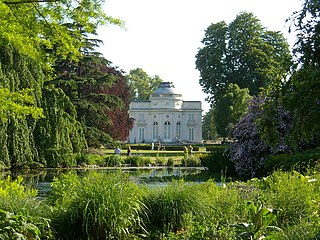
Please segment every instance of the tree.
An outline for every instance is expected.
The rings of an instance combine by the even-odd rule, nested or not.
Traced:
[[[203,117],[202,126],[202,135],[205,139],[209,140],[213,140],[216,136],[217,135],[216,128],[214,120],[214,109],[210,109]]]
[[[226,92],[222,97],[222,98],[218,100],[214,109],[214,119],[217,131],[218,134],[223,137],[231,137],[231,131],[236,124],[244,114],[248,111],[248,107],[249,101],[251,97],[248,89],[240,89],[237,84],[229,84],[227,88]]]
[[[162,81],[160,77],[156,75],[152,77],[149,76],[145,71],[140,68],[135,68],[137,69],[130,70],[129,75],[127,75],[127,79],[129,87],[131,90],[131,100],[148,100],[150,96],[150,94],[154,92],[159,86]]]
[[[35,106],[35,99],[30,95],[31,89],[24,89],[23,91],[19,91],[11,93],[8,88],[0,88],[0,122],[6,122],[10,117],[21,118],[26,118],[29,114],[34,118],[39,119],[37,118],[43,117],[43,112],[41,108]],[[1,63],[0,66],[1,68]]]
[[[64,75],[59,72],[54,72],[54,68],[63,62],[70,72],[75,71],[82,72],[84,60],[84,52],[88,47],[88,36],[94,33],[98,26],[107,23],[120,24],[118,20],[108,17],[103,13],[102,6],[103,1],[97,0],[63,1],[15,1],[11,0],[5,1],[0,0],[0,86],[6,95],[10,90],[8,105],[2,105],[3,114],[8,118],[6,122],[1,122],[0,141],[1,167],[18,167],[40,163],[46,166],[68,166],[76,164],[76,157],[87,145],[83,132],[83,125],[77,120],[78,114],[74,104],[62,89],[58,88],[55,81],[49,81]],[[42,108],[44,117],[38,120],[30,117],[19,117],[31,114],[36,115],[31,107]],[[86,97],[96,100],[103,100],[112,101],[112,97],[101,98],[100,94],[87,94]],[[90,79],[80,85],[88,92]],[[78,80],[74,78],[69,83],[71,87]],[[19,103],[20,105],[9,105],[12,103]],[[21,110],[20,106],[29,106],[25,108]],[[31,96],[34,102],[28,101]],[[24,94],[29,89],[28,95]],[[73,91],[72,87],[67,89]]]
[[[320,103],[320,73],[319,69],[320,65],[320,20],[319,16],[320,12],[320,2],[316,0],[305,0],[302,9],[294,13],[289,20],[292,20],[297,32],[297,40],[293,50],[297,60],[295,71],[283,90],[283,98],[284,106],[292,113],[294,126],[291,136],[292,143],[297,146],[302,142],[308,143],[309,147],[320,146]]]
[[[208,94],[208,100],[214,105],[225,94],[228,84],[232,83],[236,84],[241,88],[248,88],[250,95],[257,95],[261,89],[271,84],[283,81],[287,75],[291,65],[289,47],[283,35],[278,32],[270,31],[266,31],[257,18],[251,13],[244,12],[238,15],[235,20],[228,25],[223,21],[209,26],[205,33],[205,36],[202,42],[204,46],[199,50],[196,56],[196,67],[200,72],[201,77],[199,82],[202,87],[204,92]]]
[[[94,32],[98,26],[104,25],[108,23],[122,25],[121,21],[106,15],[103,10],[103,0],[74,0],[68,1],[64,0],[54,1],[49,0],[39,1],[20,1],[10,0],[6,1],[0,0],[0,43],[6,41],[17,49],[22,53],[27,55],[33,59],[37,58],[48,67],[55,62],[57,55],[64,59],[68,58],[74,61],[78,61],[81,56],[80,50],[84,43],[81,38],[81,31],[88,33]],[[69,21],[75,22],[79,25],[75,28],[70,28]],[[49,50],[56,55],[54,57],[43,50]]]

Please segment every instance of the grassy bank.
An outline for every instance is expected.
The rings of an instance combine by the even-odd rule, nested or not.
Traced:
[[[20,178],[13,181],[10,179],[0,180],[0,239],[16,239],[17,234],[23,239],[260,239],[264,237],[271,239],[318,239],[320,235],[320,220],[319,216],[320,198],[319,172],[309,172],[309,177],[293,172],[276,172],[263,179],[255,179],[245,182],[234,182],[221,186],[217,186],[214,181],[208,181],[202,184],[188,184],[181,181],[175,181],[163,187],[151,188],[131,182],[127,175],[119,172],[107,174],[91,174],[81,177],[71,174],[63,175],[52,183],[52,190],[50,196],[45,200],[37,199],[35,190],[27,190],[21,183]]]

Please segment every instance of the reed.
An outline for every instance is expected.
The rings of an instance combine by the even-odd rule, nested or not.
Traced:
[[[143,191],[131,181],[123,174],[118,172],[110,174],[102,174],[92,173],[85,177],[81,178],[73,174],[65,175],[55,181],[52,185],[52,191],[49,200],[56,210],[53,221],[59,238],[64,239],[129,239],[136,235],[144,232],[143,223],[140,216],[144,210],[144,206],[142,202]]]
[[[200,217],[206,217],[209,209],[209,204],[206,193],[200,191],[199,185],[193,184],[187,184],[182,181],[175,181],[163,187],[160,187],[151,189],[144,199],[145,204],[148,210],[148,218],[147,225],[149,229],[167,232],[173,231],[177,231],[183,227],[183,217],[187,214],[191,214]]]

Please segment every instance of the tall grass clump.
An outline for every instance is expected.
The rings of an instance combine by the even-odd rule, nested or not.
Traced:
[[[32,189],[27,189],[22,183],[24,178],[19,177],[13,181],[9,176],[5,179],[0,180],[0,239],[4,240],[19,239],[53,239],[49,218],[50,214],[50,208],[37,198],[37,191]]]
[[[124,164],[124,160],[122,159],[120,155],[109,155],[105,157],[105,163],[107,167],[111,167],[120,166],[123,164]]]
[[[140,216],[144,209],[142,202],[143,192],[137,185],[132,182],[123,174],[118,173],[102,174],[92,173],[82,178],[73,174],[63,175],[52,183],[52,189],[49,197],[49,201],[54,207],[55,211],[53,223],[59,239],[132,239],[134,236],[144,232],[143,223]]]
[[[175,181],[165,186],[153,188],[150,190],[144,199],[144,202],[148,210],[147,228],[153,231],[168,232],[172,231],[173,232],[177,231],[183,227],[184,215],[189,214],[201,217],[205,217],[209,211],[209,203],[207,197],[207,195],[199,190],[199,186],[195,184],[187,184],[182,181]]]

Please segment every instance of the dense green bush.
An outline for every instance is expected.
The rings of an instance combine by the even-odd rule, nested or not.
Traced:
[[[281,154],[273,156],[270,156],[265,162],[264,167],[264,171],[265,175],[270,174],[274,171],[277,170],[285,170],[283,171],[297,170],[301,172],[306,172],[306,170],[315,167],[320,164],[320,149],[316,148],[318,149],[307,150],[303,152],[298,153],[286,154]]]
[[[234,165],[234,163],[230,161],[229,157],[228,157],[226,152],[223,148],[219,150],[213,151],[209,153],[200,155],[200,158],[203,166],[207,167],[209,171],[220,178],[221,178],[221,175],[225,175],[227,177],[235,177],[236,175]]]
[[[105,157],[105,163],[107,167],[122,166],[120,165],[124,163],[124,162],[123,158],[119,155],[115,154],[113,155],[109,155]]]
[[[147,166],[147,165],[151,164],[151,162],[150,158],[146,157],[136,156],[128,156],[125,160],[125,164],[129,164],[127,165],[137,167]]]

